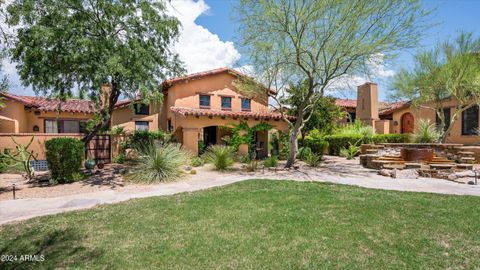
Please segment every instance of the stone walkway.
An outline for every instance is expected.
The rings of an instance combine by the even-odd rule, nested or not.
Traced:
[[[0,201],[0,224],[46,215],[68,211],[89,208],[101,204],[106,204],[124,201],[134,198],[169,195],[184,192],[191,192],[229,184],[250,179],[292,180],[301,181],[315,181],[354,185],[369,188],[404,191],[438,193],[443,194],[466,195],[480,196],[480,186],[461,184],[439,179],[426,178],[414,179],[394,179],[378,175],[375,171],[363,168],[358,164],[358,160],[348,161],[342,158],[334,157],[325,157],[325,160],[320,167],[316,169],[301,167],[297,170],[266,171],[253,173],[247,173],[240,170],[227,173],[220,173],[213,171],[206,166],[197,170],[198,174],[176,182],[153,185],[146,191],[121,192],[112,190],[87,193],[50,198],[38,198]]]

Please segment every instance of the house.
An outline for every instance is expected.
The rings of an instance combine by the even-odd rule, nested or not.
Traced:
[[[231,68],[221,68],[168,80],[163,83],[164,98],[162,106],[154,104],[142,104],[140,98],[134,101],[124,100],[117,102],[111,118],[111,127],[121,127],[130,132],[137,130],[162,130],[172,133],[177,141],[195,154],[199,154],[199,147],[222,143],[228,132],[221,127],[228,126],[245,121],[250,126],[263,122],[269,123],[276,129],[282,131],[288,131],[288,126],[279,113],[270,112],[268,106],[268,90],[254,98],[249,98],[241,94],[234,85],[235,79],[247,77]],[[87,100],[71,99],[63,101],[42,97],[22,96],[9,93],[2,93],[5,105],[0,111],[0,137],[25,135],[30,137],[34,134],[38,137],[67,136],[81,137],[86,130],[87,121],[93,118],[96,108],[93,102]],[[264,131],[255,133],[255,144],[257,152],[267,156],[268,132]],[[242,145],[240,152],[245,154],[247,147]],[[42,149],[44,139],[37,146]],[[7,141],[0,139],[3,145]],[[2,149],[8,146],[2,145]]]
[[[357,99],[337,99],[336,104],[346,110],[350,117],[341,121],[346,122],[358,119],[367,124],[373,126],[378,134],[401,133],[414,133],[416,124],[421,119],[428,119],[433,123],[440,123],[432,104],[428,102],[419,106],[413,106],[410,101],[390,102],[378,102],[378,85],[374,83],[366,83],[357,87]],[[462,113],[454,124],[447,138],[446,142],[451,143],[456,143],[468,145],[478,145],[480,142],[480,138],[475,131],[479,128],[479,110],[478,106],[474,106]],[[455,99],[447,99],[444,103],[444,111],[446,122],[450,121],[454,114],[458,103]]]

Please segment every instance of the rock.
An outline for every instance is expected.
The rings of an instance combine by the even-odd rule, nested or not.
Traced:
[[[448,181],[449,180],[453,180],[452,181],[457,179],[458,177],[455,173],[453,174],[451,174],[447,176]]]
[[[393,170],[383,169],[382,169],[378,171],[378,174],[384,176],[391,177],[393,173]]]
[[[419,175],[419,173],[414,169],[405,169],[403,170],[394,170],[393,173],[393,177],[397,179],[417,179]]]
[[[474,181],[468,181],[468,185],[475,185]]]
[[[475,172],[472,170],[465,170],[467,171],[463,171],[454,173],[454,175],[458,178],[471,177],[475,177]]]
[[[192,170],[192,167],[190,166],[186,166],[185,169],[186,170],[188,171]]]

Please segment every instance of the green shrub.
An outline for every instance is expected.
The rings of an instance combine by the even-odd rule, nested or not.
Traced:
[[[128,140],[126,144],[127,148],[132,148],[137,149],[149,147],[150,145],[160,143],[164,143],[169,142],[170,138],[170,135],[160,130],[156,131],[136,131],[132,134],[130,135]]]
[[[139,159],[138,165],[133,169],[133,173],[128,176],[127,179],[134,182],[145,183],[154,183],[170,181],[179,177],[183,172],[181,166],[187,164],[189,157],[188,151],[187,153],[180,144],[166,143],[154,143],[149,145],[145,145],[139,149]]]
[[[285,160],[289,157],[290,151],[289,134],[285,132],[283,133],[281,133],[279,139],[279,145],[280,149],[279,158],[281,160]]]
[[[349,160],[353,159],[360,151],[360,147],[353,144],[351,144],[347,147],[349,148],[342,147],[340,150],[340,155],[344,157]]]
[[[312,167],[316,167],[320,164],[322,157],[322,155],[312,153],[306,157],[304,161],[309,165]]]
[[[298,158],[302,160],[304,160],[310,155],[313,153],[310,147],[306,146],[302,147],[301,147],[298,152]]]
[[[435,125],[428,120],[424,119],[420,119],[415,129],[415,134],[414,132],[413,138],[415,143],[435,143],[439,141],[441,137],[441,132],[438,131]]]
[[[378,134],[373,137],[373,140],[375,144],[386,143],[406,143],[410,142],[410,134]]]
[[[196,167],[202,166],[204,164],[204,160],[200,157],[192,157],[190,162],[191,166]]]
[[[115,163],[122,164],[124,163],[126,159],[126,155],[123,153],[118,154],[117,156],[113,157],[112,161]]]
[[[78,139],[70,138],[55,138],[45,142],[46,153],[46,157],[48,165],[53,181],[60,183],[66,183],[75,181],[78,177],[84,155],[84,143]]]
[[[208,146],[206,153],[204,154],[204,158],[207,162],[212,163],[217,170],[225,170],[229,168],[233,165],[235,160],[233,148],[227,146],[219,145],[214,145],[209,147]]]
[[[7,156],[2,153],[0,155],[0,173],[3,173],[7,171],[9,167],[10,164],[9,159]]]
[[[350,144],[354,145],[359,146],[364,143],[372,143],[364,141],[364,137],[361,135],[352,135],[336,134],[328,135],[323,138],[327,143],[328,147],[328,151],[330,155],[340,155],[340,150],[343,148],[349,149]],[[373,136],[372,141],[377,144],[384,143],[406,143],[410,141],[410,136],[407,134],[377,134]]]
[[[248,172],[253,172],[257,171],[258,167],[258,161],[255,159],[251,160],[249,160],[251,161],[247,163],[245,167]]]
[[[266,158],[263,162],[264,167],[269,168],[273,167],[277,167],[278,163],[278,160],[276,156],[273,156]]]
[[[248,154],[246,155],[240,156],[239,161],[241,163],[245,163],[243,164],[250,162],[251,159],[250,158]]]

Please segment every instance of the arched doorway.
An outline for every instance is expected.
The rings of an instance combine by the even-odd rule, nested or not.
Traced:
[[[413,133],[414,131],[414,118],[412,113],[408,112],[406,113],[404,113],[401,118],[401,133]]]

